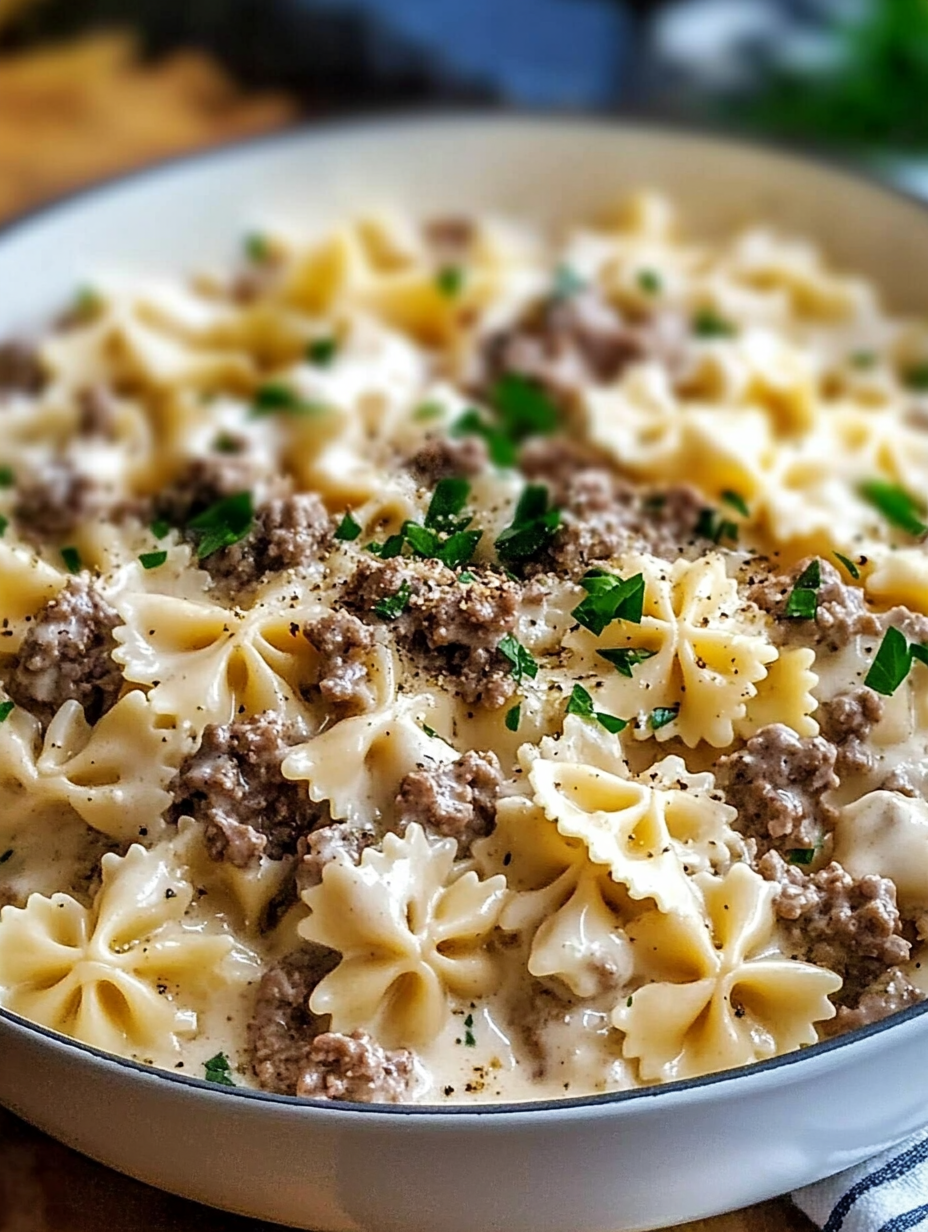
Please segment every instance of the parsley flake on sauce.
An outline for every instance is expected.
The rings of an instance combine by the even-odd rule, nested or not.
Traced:
[[[457,265],[447,265],[438,270],[435,277],[435,285],[440,294],[449,299],[455,299],[461,294],[465,280],[465,274],[463,268]]]
[[[723,539],[729,539],[736,543],[739,536],[739,529],[737,523],[729,519],[724,518],[718,511],[710,507],[706,507],[701,510],[694,528],[694,533],[708,539],[717,544],[721,543]]]
[[[78,549],[74,546],[66,546],[61,549],[61,556],[64,563],[69,572],[73,574],[77,574],[81,571],[82,565],[81,557]]]
[[[538,664],[528,650],[517,640],[513,634],[507,633],[498,644],[498,649],[511,664],[511,674],[516,683],[520,684],[524,678],[534,679],[538,672]]]
[[[271,382],[261,386],[256,390],[251,411],[252,417],[261,417],[278,413],[301,416],[317,414],[324,409],[320,404],[303,400],[296,391],[279,382]]]
[[[159,519],[152,522],[149,529],[156,539],[164,539],[170,532],[171,528],[169,522],[163,519]]]
[[[589,692],[579,684],[574,684],[572,692],[567,704],[566,713],[594,720],[611,733],[615,734],[623,730],[627,725],[627,721],[595,709],[592,698]]]
[[[550,542],[560,525],[561,517],[560,510],[555,507],[549,507],[549,494],[546,486],[529,484],[524,490],[515,509],[512,523],[496,538],[495,546],[500,559],[504,561],[521,561],[530,559]]]
[[[312,340],[307,344],[305,352],[306,359],[313,364],[320,367],[327,367],[333,362],[338,350],[338,343],[333,337],[321,337]]]
[[[849,358],[849,361],[852,367],[862,370],[872,369],[877,364],[877,356],[875,352],[863,349],[852,352]]]
[[[166,562],[168,555],[167,550],[159,550],[140,554],[139,560],[145,570],[151,570],[159,567]]]
[[[0,488],[9,488],[13,486],[15,482],[15,474],[12,468],[6,464],[0,467]]]
[[[791,849],[787,851],[788,862],[793,865],[808,865],[812,863],[815,857],[816,849],[814,848],[805,848]]]
[[[604,650],[598,650],[597,654],[616,668],[621,675],[632,678],[632,668],[656,655],[656,651],[643,648],[630,648],[616,648]]]
[[[721,500],[732,507],[745,518],[750,518],[749,507],[744,499],[740,494],[733,490],[724,490],[721,495]]]
[[[228,1058],[223,1052],[219,1052],[204,1063],[205,1077],[207,1081],[226,1086],[232,1087],[236,1086],[231,1075],[232,1071]]]
[[[704,339],[712,339],[733,337],[736,332],[735,327],[711,307],[706,307],[697,311],[692,320],[692,331],[698,337]]]
[[[0,702],[0,723],[3,723],[9,716],[15,708],[14,702],[10,700]]]
[[[334,538],[339,541],[354,542],[360,535],[362,529],[360,525],[353,517],[350,511],[346,511],[342,519],[334,533]]]
[[[924,509],[913,497],[900,486],[883,480],[876,479],[863,482],[859,488],[860,495],[882,514],[890,524],[916,538],[928,532],[928,526],[921,519]]]
[[[437,731],[423,721],[420,724],[422,731],[431,738],[440,738]]]
[[[813,558],[797,579],[785,605],[784,612],[785,617],[797,619],[815,619],[818,602],[818,592],[821,585],[821,572],[819,558]]]
[[[924,361],[909,367],[903,374],[903,380],[907,387],[918,392],[923,392],[928,391],[928,361]]]
[[[590,570],[579,582],[588,595],[570,615],[598,637],[613,620],[625,620],[639,625],[642,619],[645,582],[642,573],[625,579],[601,569]]]
[[[376,603],[373,610],[383,619],[391,621],[396,620],[407,608],[411,595],[411,588],[408,582],[404,581],[395,595],[385,597]]]
[[[857,580],[860,578],[860,572],[856,563],[846,556],[836,551],[834,554],[836,558],[846,569],[852,579]]]
[[[244,238],[243,245],[245,254],[249,260],[257,264],[262,264],[270,260],[272,249],[267,236],[260,232],[249,232]]]
[[[464,1020],[465,1033],[464,1040],[465,1047],[476,1047],[476,1039],[473,1031],[474,1025],[474,1021],[472,1013],[468,1013]]]
[[[437,483],[424,520],[424,526],[438,530],[456,531],[465,529],[471,522],[471,518],[459,522],[456,519],[463,509],[471,490],[469,483],[464,479],[452,477],[442,479]]]
[[[0,516],[0,538],[3,537],[9,525],[9,519],[1,514]]]
[[[521,704],[516,704],[507,711],[505,717],[505,725],[508,730],[514,732],[518,731],[521,718]]]
[[[913,652],[900,630],[892,627],[887,629],[864,681],[865,685],[885,696],[891,696],[907,676],[912,666]],[[921,652],[918,657],[924,662]]]
[[[565,263],[561,263],[555,270],[553,280],[552,295],[555,300],[562,300],[569,299],[586,289],[587,283],[573,268]]]
[[[491,392],[490,399],[493,410],[489,419],[477,408],[467,408],[451,427],[451,436],[479,435],[485,440],[491,463],[502,468],[515,466],[518,455],[518,448],[528,437],[553,433],[559,425],[560,417],[557,408],[539,384],[519,374],[509,373],[498,379]]]
[[[245,491],[221,500],[190,521],[186,527],[197,540],[197,557],[200,562],[218,551],[239,542],[249,534],[254,522],[254,510],[252,493]]]
[[[417,406],[413,413],[413,419],[420,422],[425,422],[440,418],[445,414],[445,408],[438,401],[426,401]]]
[[[667,707],[656,707],[651,713],[648,720],[649,725],[653,731],[657,731],[673,722],[676,718],[680,709],[679,704]]]
[[[658,273],[651,269],[643,269],[638,273],[637,280],[637,284],[640,290],[646,294],[651,295],[659,295],[663,288],[662,279]]]

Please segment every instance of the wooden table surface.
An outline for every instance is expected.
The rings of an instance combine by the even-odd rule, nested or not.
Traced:
[[[143,65],[137,61],[132,40],[118,34],[98,36],[48,51],[0,61],[0,216],[12,214],[44,198],[139,163],[286,123],[295,114],[291,102],[279,96],[242,96],[213,64],[198,53],[180,54],[161,64]],[[0,1110],[0,1232],[262,1232],[271,1226],[213,1212],[131,1181],[77,1155]],[[786,1200],[687,1226],[691,1232],[806,1232],[811,1226]],[[0,22],[5,10],[0,0]]]

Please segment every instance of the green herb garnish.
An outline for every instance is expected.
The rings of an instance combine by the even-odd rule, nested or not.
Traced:
[[[515,509],[512,524],[502,532],[494,544],[500,559],[504,561],[524,561],[534,556],[551,541],[560,525],[561,517],[560,510],[549,506],[549,494],[546,486],[529,484],[524,490]]]
[[[469,408],[451,425],[451,436],[456,437],[475,435],[482,437],[486,444],[489,457],[494,465],[502,468],[515,466],[517,458],[517,443],[499,426],[487,421],[476,408]]]
[[[405,541],[405,533],[401,532],[389,536],[383,544],[371,543],[367,544],[365,550],[382,559],[390,559],[399,556],[402,552]]]
[[[4,723],[14,709],[16,704],[10,700],[6,700],[0,703],[0,723]]]
[[[884,696],[891,696],[907,676],[912,666],[913,654],[904,636],[898,629],[891,627],[886,631],[869,670],[864,680],[864,684]]]
[[[465,277],[463,268],[457,265],[449,265],[441,268],[435,276],[435,285],[440,294],[449,299],[458,298],[463,288]]]
[[[743,497],[738,493],[732,490],[722,491],[721,500],[732,507],[745,518],[750,517],[749,507]]]
[[[312,340],[307,344],[305,355],[308,361],[319,367],[327,367],[333,362],[338,350],[338,343],[333,337],[321,337]]]
[[[151,570],[159,567],[166,562],[168,555],[167,550],[159,550],[140,554],[139,560],[145,570]]]
[[[616,649],[598,650],[597,654],[611,664],[624,676],[632,678],[632,668],[656,655],[656,651],[640,648],[614,648]]]
[[[271,255],[271,246],[269,240],[262,232],[250,232],[244,238],[243,245],[246,256],[251,261],[258,264],[268,261]]]
[[[821,583],[821,572],[819,558],[813,558],[797,579],[785,605],[784,614],[786,618],[807,619],[814,619],[817,611],[818,593]]]
[[[592,698],[589,692],[579,684],[574,684],[572,692],[567,704],[566,713],[595,720],[608,731],[615,734],[623,730],[627,725],[627,721],[600,711],[595,710]]]
[[[812,863],[815,857],[816,852],[816,848],[807,848],[791,849],[787,851],[788,862],[793,865],[808,865]]]
[[[190,521],[187,528],[193,535],[197,543],[197,559],[202,561],[221,549],[238,543],[248,535],[254,525],[254,509],[252,493],[245,491],[221,500]]]
[[[374,605],[374,610],[377,615],[386,620],[392,621],[397,619],[407,608],[411,595],[411,588],[408,582],[404,581],[396,593],[380,600]]]
[[[461,521],[456,520],[464,507],[470,492],[470,484],[464,479],[451,477],[440,480],[437,484],[424,520],[424,525],[429,528],[451,532],[465,529],[470,524],[471,518]]]
[[[507,633],[498,644],[498,649],[511,664],[511,674],[516,683],[520,684],[524,678],[534,679],[538,672],[538,665],[529,651],[517,640],[513,634]]]
[[[163,519],[154,520],[150,525],[150,530],[156,539],[162,539],[170,533],[171,527],[168,521]]]
[[[649,725],[653,731],[657,731],[671,723],[676,719],[680,708],[679,704],[667,707],[656,707],[651,713],[648,721]]]
[[[13,470],[10,466],[4,465],[0,467],[0,488],[9,488],[15,485],[15,474]]]
[[[77,289],[72,304],[71,314],[77,321],[88,321],[99,315],[105,307],[104,297],[94,288],[90,286],[84,286]]]
[[[552,294],[554,299],[563,300],[571,298],[586,289],[587,283],[572,267],[562,263],[554,271]]]
[[[3,515],[0,515],[0,539],[4,536],[7,529],[9,525],[9,519]]]
[[[431,738],[439,738],[438,733],[434,729],[424,722],[423,721],[420,725],[424,733]]]
[[[506,712],[505,719],[505,726],[509,731],[516,732],[519,728],[521,716],[521,704],[516,704]]]
[[[870,480],[861,484],[859,488],[860,495],[881,513],[890,523],[914,537],[918,537],[928,532],[928,528],[919,515],[923,513],[923,507],[907,492],[901,486],[882,480]]]
[[[908,388],[918,392],[923,392],[928,391],[928,360],[909,367],[903,374],[903,379]]]
[[[468,1013],[464,1020],[465,1034],[464,1040],[465,1046],[472,1047],[476,1046],[476,1040],[473,1033],[474,1021],[472,1013]]]
[[[504,429],[513,441],[519,442],[532,435],[548,435],[555,431],[559,424],[559,414],[555,405],[537,382],[516,373],[508,373],[499,379],[494,386],[491,395],[492,404],[499,414]]]
[[[73,574],[77,574],[81,571],[82,565],[81,557],[78,549],[73,546],[66,546],[61,549],[61,556],[64,563],[69,572]]]
[[[876,353],[868,350],[857,350],[850,355],[849,361],[852,366],[858,369],[869,369],[875,366],[877,359]]]
[[[663,285],[661,277],[656,271],[649,269],[643,269],[638,273],[637,280],[638,287],[645,293],[649,295],[657,295],[662,291]]]
[[[860,572],[858,566],[850,559],[846,556],[838,552],[834,552],[835,557],[842,563],[851,577],[856,580],[860,578]]]
[[[639,625],[642,619],[645,584],[642,573],[625,580],[600,568],[589,571],[579,582],[588,595],[571,614],[579,623],[598,637],[613,620],[625,620]]]
[[[227,432],[220,432],[214,439],[212,445],[213,451],[225,454],[236,454],[240,452],[242,447],[240,439],[231,433]]]
[[[342,519],[334,533],[334,538],[339,541],[343,541],[352,542],[360,536],[362,529],[360,525],[353,517],[349,511],[346,511]]]
[[[736,332],[735,327],[725,319],[713,308],[707,307],[697,311],[692,320],[692,330],[697,337],[705,339],[726,338],[734,336]]]
[[[236,1085],[231,1076],[232,1070],[228,1059],[224,1052],[220,1052],[205,1062],[204,1067],[206,1080],[221,1085],[232,1087]]]
[[[419,405],[413,412],[413,419],[417,421],[428,421],[440,418],[445,414],[445,409],[440,403],[433,401],[428,401]]]
[[[271,382],[256,389],[251,411],[252,417],[261,417],[278,413],[299,416],[317,414],[323,409],[320,404],[303,400],[293,389],[281,383]]]
[[[729,539],[736,543],[739,536],[739,529],[737,523],[724,518],[717,510],[707,507],[701,510],[694,528],[694,533],[704,537],[719,545],[723,539]]]

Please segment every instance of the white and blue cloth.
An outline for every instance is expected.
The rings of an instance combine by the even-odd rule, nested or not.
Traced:
[[[853,1168],[794,1192],[792,1201],[824,1232],[906,1232],[910,1229],[928,1229],[928,1129]]]

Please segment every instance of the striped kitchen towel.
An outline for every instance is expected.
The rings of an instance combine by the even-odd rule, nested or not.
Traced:
[[[928,1229],[928,1129],[854,1168],[794,1192],[792,1199],[823,1232],[905,1232],[909,1229]]]

